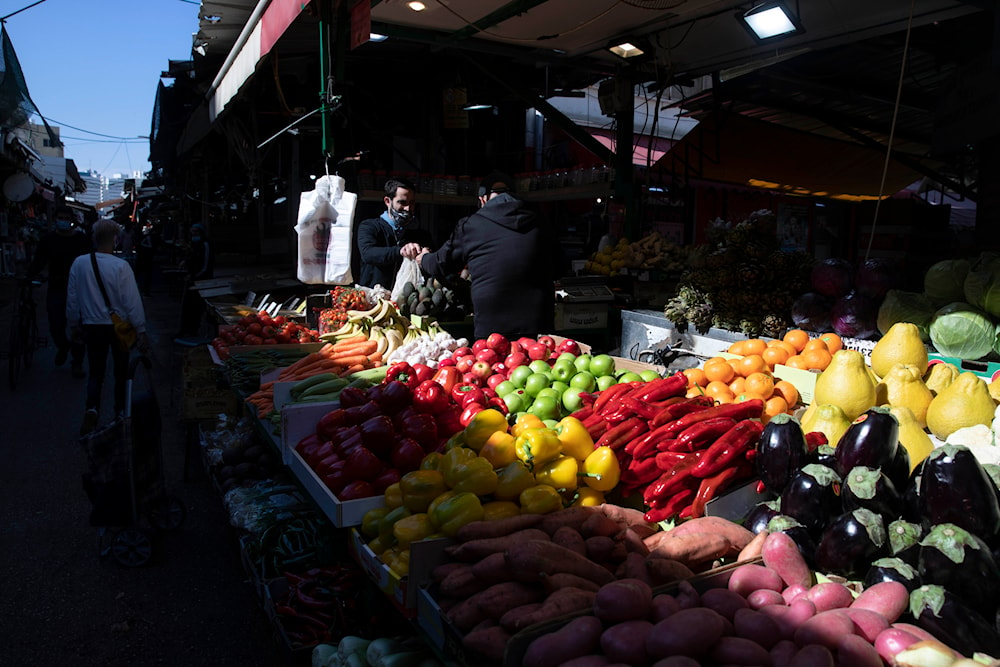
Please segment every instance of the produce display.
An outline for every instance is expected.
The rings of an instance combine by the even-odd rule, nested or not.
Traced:
[[[825,331],[831,329],[840,336],[858,339],[868,339],[877,336],[876,320],[879,310],[887,293],[895,284],[898,271],[891,261],[881,258],[873,258],[862,262],[856,267],[843,258],[830,258],[815,264],[810,275],[810,289],[798,297],[792,306],[792,320],[796,326],[812,331]]]
[[[338,329],[346,324],[350,318],[349,311],[364,311],[370,308],[375,303],[375,299],[368,294],[364,289],[341,286],[336,286],[329,291],[330,307],[319,309],[317,316],[319,333],[324,334]]]
[[[417,637],[381,637],[371,640],[352,635],[346,635],[335,645],[326,643],[317,645],[312,652],[312,667],[443,667],[442,663],[435,658],[425,642]]]
[[[631,242],[626,238],[619,239],[617,243],[592,254],[585,263],[583,271],[587,273],[610,276],[619,274],[623,269],[644,270],[653,269],[669,273],[683,271],[687,262],[688,249],[670,242],[660,232],[652,232],[641,239]]]
[[[220,359],[228,359],[230,346],[249,346],[309,343],[318,342],[318,332],[280,315],[272,318],[267,312],[263,311],[241,317],[236,324],[220,326],[217,337],[213,339],[212,345]]]
[[[415,324],[415,319],[402,314],[394,303],[387,299],[378,298],[373,306],[366,310],[348,310],[345,314],[346,319],[343,325],[320,336],[326,342],[336,343],[346,340],[364,339],[373,345],[378,357],[387,361],[399,359],[398,352],[403,346],[427,338],[443,342],[440,347],[446,348],[450,339],[452,344],[450,349],[442,349],[437,353],[442,356],[454,349],[458,344],[434,322],[420,319],[421,325]]]
[[[449,321],[460,320],[464,318],[464,303],[468,300],[454,290],[443,285],[435,279],[431,278],[423,285],[416,285],[408,280],[403,286],[398,306],[401,313],[405,316],[414,315]],[[464,294],[468,295],[468,283],[464,283]]]

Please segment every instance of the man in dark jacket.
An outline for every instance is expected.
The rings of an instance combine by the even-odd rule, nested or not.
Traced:
[[[533,336],[552,331],[554,307],[554,280],[561,254],[554,233],[539,217],[512,194],[512,178],[495,172],[484,180],[479,190],[480,211],[458,222],[450,238],[435,253],[423,249],[418,258],[423,271],[439,279],[467,267],[470,274],[475,336],[481,339],[496,331],[510,338]]]
[[[376,218],[366,219],[360,223],[357,234],[358,249],[361,261],[360,277],[357,284],[373,287],[377,284],[391,291],[403,258],[415,258],[420,251],[419,232],[412,229],[415,186],[407,181],[390,177],[384,186],[386,211]]]
[[[46,301],[50,334],[56,345],[55,366],[62,366],[70,353],[73,377],[84,377],[83,362],[85,349],[82,341],[71,340],[67,335],[66,305],[69,270],[76,257],[91,252],[92,245],[88,236],[75,228],[76,219],[72,209],[63,205],[55,210],[55,230],[41,238],[28,272],[31,277],[35,277],[48,267],[48,281]]]

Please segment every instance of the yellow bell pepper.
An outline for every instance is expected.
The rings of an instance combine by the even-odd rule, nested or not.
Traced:
[[[368,546],[376,556],[381,556],[386,549],[385,545],[381,541],[378,537],[377,537],[368,542]]]
[[[536,484],[534,477],[525,464],[520,461],[515,461],[497,471],[498,483],[494,496],[495,500],[508,501],[513,501],[517,500],[522,491]]]
[[[400,552],[399,548],[393,547],[385,548],[380,555],[380,559],[388,566],[391,568],[391,564],[398,556]]]
[[[556,458],[535,468],[534,473],[535,479],[538,483],[548,485],[559,490],[571,491],[577,489],[580,462],[572,456],[561,455]]]
[[[401,519],[394,524],[392,530],[397,543],[397,548],[402,549],[408,549],[411,543],[429,537],[436,529],[427,513],[417,513]]]
[[[456,495],[454,491],[449,490],[439,495],[433,500],[428,508],[427,512],[430,517],[433,524],[440,530],[440,526],[435,522],[436,514],[436,508],[442,503]]]
[[[390,509],[394,509],[398,507],[402,506],[402,493],[400,484],[397,482],[388,486],[384,492],[384,498],[386,506]]]
[[[557,490],[550,485],[540,484],[526,489],[519,495],[519,503],[522,513],[535,514],[544,514],[559,510],[563,507],[562,499]]]
[[[412,514],[412,512],[403,506],[390,511],[379,523],[379,533],[378,538],[385,547],[390,548],[395,547],[397,543],[393,530],[393,527],[396,522]]]
[[[437,504],[432,511],[432,521],[438,526],[443,534],[449,537],[454,537],[459,528],[471,522],[483,520],[484,514],[484,509],[478,497],[469,491],[456,494]]]
[[[505,431],[497,431],[490,435],[486,442],[479,451],[479,455],[489,461],[496,470],[518,459],[517,458],[514,445],[515,437]]]
[[[456,448],[445,453],[441,463],[441,467],[445,482],[449,488],[457,492],[471,492],[479,496],[491,495],[497,488],[497,475],[489,461],[477,455],[472,449],[464,448]]]
[[[618,460],[613,450],[608,446],[597,447],[583,462],[584,483],[589,487],[602,492],[606,492],[615,488],[619,481],[621,472]]]
[[[515,440],[515,452],[518,458],[526,463],[529,467],[534,468],[554,459],[561,454],[561,444],[555,432],[551,429],[543,427],[524,430]]]
[[[463,437],[466,446],[477,452],[484,446],[491,435],[497,432],[507,432],[508,426],[506,416],[497,409],[485,409],[475,414],[464,430]]]
[[[510,429],[510,433],[516,437],[517,437],[525,430],[532,428],[545,428],[544,422],[542,421],[540,417],[530,413],[520,415]]]
[[[448,489],[442,472],[435,470],[417,470],[406,473],[399,482],[402,493],[402,505],[414,513],[427,511],[429,505],[437,496]]]
[[[605,498],[604,493],[590,487],[584,486],[579,488],[573,501],[572,506],[579,507],[599,506],[605,502]]]
[[[586,428],[578,418],[568,416],[560,420],[553,429],[561,443],[563,453],[581,461],[585,460],[594,450],[594,442]]]
[[[515,502],[495,500],[483,504],[484,516],[484,520],[495,520],[520,515],[520,508]]]
[[[393,508],[387,506],[372,509],[364,514],[360,528],[360,532],[366,537],[370,539],[378,538],[379,530],[379,525],[382,520]]]
[[[441,452],[430,452],[422,458],[419,470],[437,470],[442,456]]]
[[[399,577],[406,577],[409,573],[410,558],[411,554],[409,549],[404,549],[399,551],[389,564],[387,563],[388,567]]]

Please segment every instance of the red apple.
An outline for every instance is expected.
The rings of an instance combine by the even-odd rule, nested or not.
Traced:
[[[472,349],[473,353],[476,353],[483,349],[487,349],[487,343],[485,339],[476,339],[472,344]]]
[[[511,341],[509,344],[509,349],[508,354],[520,353],[524,354],[525,349],[521,343],[517,341]]]
[[[531,360],[523,352],[511,352],[503,361],[504,365],[510,370],[519,366],[525,365]]]
[[[506,379],[504,375],[499,372],[495,372],[486,379],[486,384],[491,390],[495,390],[495,387]]]
[[[462,377],[462,383],[478,387],[482,386],[484,383],[483,379],[481,378],[470,370],[470,371],[464,373]]]
[[[491,367],[495,374],[498,374],[502,376],[506,379],[509,374],[509,369],[504,362],[495,362]]]
[[[485,362],[492,365],[494,363],[498,362],[501,358],[497,351],[490,348],[485,348],[478,351],[475,355],[476,360]]]
[[[552,336],[547,335],[543,335],[538,337],[538,342],[544,345],[551,350],[555,348],[555,342]]]
[[[446,366],[456,366],[456,361],[454,357],[446,357],[439,360],[438,365],[439,367]]]
[[[568,352],[577,356],[579,356],[581,352],[579,345],[574,339],[565,339],[558,344],[555,349],[556,352],[563,353]]]
[[[520,345],[525,352],[530,345],[537,342],[535,339],[527,337],[522,337],[517,340]]]
[[[510,341],[503,335],[499,333],[491,333],[487,338],[487,347],[493,350],[500,356],[504,356],[509,352],[510,346]]]
[[[467,373],[472,367],[476,360],[474,355],[470,354],[458,358],[456,362],[456,366],[460,372]]]
[[[453,358],[457,359],[463,356],[473,354],[472,348],[467,346],[463,346],[455,349],[452,354]]]
[[[548,359],[551,350],[543,344],[537,342],[528,347],[528,357],[532,360],[544,360]]]
[[[490,364],[484,361],[476,361],[472,366],[470,370],[471,373],[480,378],[480,380],[485,381],[489,376],[493,374],[493,370]]]

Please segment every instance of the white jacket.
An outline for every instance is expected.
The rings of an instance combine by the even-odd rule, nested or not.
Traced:
[[[111,324],[111,318],[95,277],[90,253],[76,257],[70,269],[67,294],[66,316],[68,324]],[[146,322],[143,305],[132,268],[125,260],[108,253],[96,252],[98,267],[113,310],[122,318],[130,322],[138,333],[145,332]]]

